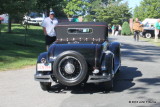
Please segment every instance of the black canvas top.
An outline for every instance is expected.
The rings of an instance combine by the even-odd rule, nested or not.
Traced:
[[[61,23],[60,23],[56,26],[106,26],[108,25],[104,22],[63,22]]]
[[[64,41],[84,41],[82,42],[87,41],[105,41],[107,39],[108,35],[108,28],[106,23],[102,22],[61,22],[63,23],[59,23],[55,28],[56,33],[58,42],[59,40]]]

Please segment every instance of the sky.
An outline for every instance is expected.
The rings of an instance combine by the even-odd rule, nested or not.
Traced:
[[[124,2],[128,1],[129,7],[132,8],[132,12],[135,7],[140,5],[140,2],[143,0],[123,0],[123,2]]]

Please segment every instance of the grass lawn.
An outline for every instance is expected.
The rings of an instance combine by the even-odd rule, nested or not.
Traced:
[[[156,43],[154,40],[154,38],[148,38],[150,39],[146,38],[140,37],[140,40],[143,40],[151,43],[157,46],[160,46],[160,37]]]
[[[21,68],[25,66],[35,65],[36,63],[37,58],[39,54],[40,53],[45,51],[45,47],[44,36],[42,30],[43,29],[39,26],[29,26],[27,35],[26,36],[26,46],[25,43],[25,29],[22,25],[18,24],[12,24],[12,33],[6,33],[7,31],[7,24],[1,24],[0,44],[0,71],[11,69],[16,69]]]

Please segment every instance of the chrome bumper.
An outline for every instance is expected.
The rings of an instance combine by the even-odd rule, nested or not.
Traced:
[[[51,79],[51,75],[45,75],[39,74],[35,74],[34,77],[35,80],[41,82],[53,82],[52,77]]]
[[[96,83],[109,81],[114,77],[112,75],[100,76],[94,75],[90,75],[87,81],[87,83]],[[47,75],[35,74],[34,77],[35,80],[41,82],[54,82],[51,77],[51,75]]]

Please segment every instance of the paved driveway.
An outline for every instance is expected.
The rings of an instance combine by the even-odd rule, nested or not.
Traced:
[[[58,85],[51,87],[53,88],[50,92],[46,92],[41,90],[38,82],[34,81],[33,75],[35,71],[35,67],[32,67],[24,69],[17,70],[13,70],[2,72],[0,72],[0,107],[148,107],[160,107],[160,68],[159,70],[160,64],[160,48],[143,41],[138,42],[134,42],[131,37],[118,36],[116,37],[112,37],[111,40],[118,41],[122,43],[122,68],[120,73],[116,77],[114,90],[110,92],[103,93],[99,85],[88,84],[85,88],[81,87],[66,88],[64,87],[58,87]]]

